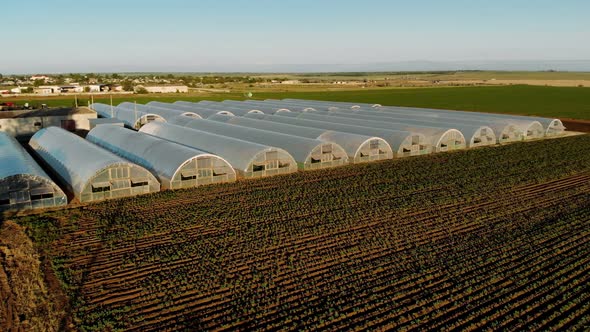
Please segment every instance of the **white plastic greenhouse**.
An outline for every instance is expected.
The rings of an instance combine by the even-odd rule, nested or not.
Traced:
[[[270,115],[274,114],[278,112],[290,112],[290,110],[286,108],[282,107],[276,107],[271,105],[260,103],[256,103],[249,101],[224,100],[222,103],[223,105],[227,105],[234,108],[244,109],[257,110],[265,114],[269,114]]]
[[[467,147],[474,147],[486,145],[490,145],[496,142],[501,143],[512,142],[522,140],[523,135],[516,125],[508,123],[504,120],[483,121],[475,119],[459,119],[439,118],[414,112],[397,113],[363,109],[338,109],[328,112],[347,114],[348,117],[370,119],[378,121],[387,121],[411,123],[421,124],[436,127],[443,126],[448,128],[455,127],[461,131],[467,139]]]
[[[29,143],[35,152],[53,171],[76,197],[81,202],[85,202],[143,194],[160,191],[160,185],[157,179],[147,170],[126,160],[76,135],[57,127],[48,127],[37,132],[31,139]]]
[[[270,131],[324,141],[336,143],[346,151],[350,161],[356,163],[393,158],[393,153],[389,144],[382,138],[337,131],[315,128],[305,127],[281,123],[257,120],[251,118],[221,115],[215,115],[207,119],[209,120],[223,122],[246,127]]]
[[[237,106],[226,104],[219,102],[215,102],[203,101],[198,103],[199,106],[210,109],[215,110],[220,110],[218,111],[225,110],[229,111],[237,116],[241,116],[247,114],[254,113],[265,114],[263,111],[257,108],[245,105],[246,107],[241,106]]]
[[[466,140],[467,147],[471,148],[496,144],[497,140],[492,128],[484,125],[468,124],[456,121],[455,123],[448,123],[444,121],[427,121],[422,119],[418,119],[409,116],[405,117],[391,117],[377,116],[365,113],[350,111],[345,111],[338,110],[334,111],[324,112],[321,114],[327,114],[362,120],[369,120],[395,124],[400,124],[416,126],[426,126],[448,130],[449,129],[457,129],[463,134]]]
[[[146,113],[156,114],[168,121],[170,118],[178,116],[185,116],[195,118],[203,118],[198,114],[191,111],[183,111],[166,108],[163,108],[152,105],[137,104],[129,102],[123,102],[116,107],[127,109],[132,111],[137,110]]]
[[[152,101],[146,104],[146,106],[153,106],[161,108],[174,110],[177,111],[190,112],[198,114],[202,118],[207,118],[212,115],[219,114],[233,115],[233,113],[226,111],[220,111],[208,109],[202,107],[196,106],[196,104],[185,102],[166,103],[162,102]],[[186,103],[188,104],[181,104]]]
[[[137,130],[147,123],[154,122],[167,122],[164,118],[159,115],[151,113],[146,113],[138,110],[122,108],[99,103],[94,103],[89,106],[98,113],[101,117],[108,118],[116,118],[124,122],[126,126]]]
[[[236,180],[236,173],[230,164],[222,158],[193,148],[121,127],[104,125],[96,127],[88,133],[87,140],[104,148],[151,171],[160,181],[163,189],[175,189],[195,187],[206,184],[232,182]]]
[[[183,101],[177,101],[172,104],[174,105],[178,105],[188,107],[195,110],[196,111],[201,110],[205,111],[209,113],[209,116],[214,114],[236,115],[235,114],[226,108],[215,108],[207,107],[207,105],[203,104],[196,103]],[[207,118],[208,116],[202,116],[203,118]]]
[[[296,172],[298,167],[294,159],[289,153],[282,149],[232,138],[190,128],[174,125],[167,123],[151,123],[139,129],[141,132],[175,142],[220,156],[229,162],[238,174],[246,178],[259,177],[263,177]]]
[[[375,105],[363,103],[356,103],[362,108],[366,110],[370,109],[385,112],[395,112],[397,111],[417,113],[424,113],[440,117],[450,117],[455,119],[476,118],[485,121],[490,121],[494,119],[508,121],[512,120],[531,121],[536,121],[540,123],[544,130],[544,135],[550,136],[562,134],[565,129],[561,120],[554,118],[548,118],[533,116],[526,116],[505,114],[487,113],[482,113],[462,111],[435,109],[407,107],[387,106],[381,106],[375,107]],[[349,108],[354,103],[338,102],[316,101],[289,99],[283,99],[288,103],[304,103],[307,105],[325,105]],[[534,137],[537,125],[532,123],[529,129],[532,133],[527,138],[539,138]],[[523,129],[527,130],[527,125]]]
[[[394,153],[394,157],[404,157],[428,154],[432,152],[432,148],[424,135],[407,131],[401,131],[389,130],[377,128],[373,128],[322,121],[301,119],[296,117],[272,115],[248,114],[243,117],[250,118],[273,122],[274,123],[282,123],[311,128],[316,128],[356,134],[377,137],[384,139],[389,145]]]
[[[43,170],[27,152],[16,139],[6,133],[0,132],[0,211],[5,210],[19,210],[43,208],[59,206],[63,206],[67,204],[67,198],[63,191],[59,188]]]
[[[462,133],[456,129],[444,129],[426,126],[399,124],[376,121],[354,119],[331,115],[321,115],[307,112],[298,114],[297,118],[338,123],[368,127],[369,128],[378,128],[413,132],[422,134],[426,137],[427,141],[432,146],[433,152],[440,152],[463,149],[466,148],[466,142]],[[281,113],[276,116],[289,116],[289,113]]]
[[[318,111],[313,107],[295,103],[291,104],[286,103],[282,101],[277,100],[277,101],[273,100],[263,101],[252,100],[248,100],[243,102],[255,106],[261,105],[265,105],[268,107],[273,107],[282,109],[285,108],[293,112],[313,112]]]
[[[348,163],[348,156],[346,152],[342,147],[335,143],[312,139],[269,131],[245,127],[231,124],[199,119],[192,119],[184,117],[177,117],[170,120],[170,123],[212,133],[255,143],[277,147],[283,149],[293,156],[301,169],[305,170],[326,168],[340,166]]]

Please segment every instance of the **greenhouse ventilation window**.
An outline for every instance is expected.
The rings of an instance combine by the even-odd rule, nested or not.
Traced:
[[[31,194],[31,200],[36,200],[49,198],[53,198],[53,193],[46,193],[44,194]]]
[[[131,187],[136,187],[147,186],[149,183],[147,179],[138,179],[134,181],[133,179],[131,182]]]
[[[252,168],[253,172],[255,172],[264,171],[265,169],[265,165],[259,165],[253,164]]]
[[[92,192],[94,193],[110,191],[111,189],[110,182],[99,182],[101,183],[96,183],[92,184]]]

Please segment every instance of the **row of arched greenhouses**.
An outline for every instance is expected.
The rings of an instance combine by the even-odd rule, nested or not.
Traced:
[[[0,155],[2,162],[0,177],[0,209],[40,208],[67,204],[66,192],[82,202],[130,196],[170,189],[186,188],[215,183],[231,182],[239,178],[263,177],[372,161],[413,156],[534,139],[561,134],[565,129],[559,119],[401,107],[394,107],[371,104],[285,99],[258,101],[212,101],[163,103],[154,101],[144,105],[125,102],[116,106],[97,103],[90,105],[101,117],[117,119],[126,125],[100,124],[91,130],[85,138],[56,127],[43,128],[30,139],[29,146],[47,174],[17,141],[5,135],[0,136]],[[54,183],[48,174],[52,175],[64,190]],[[10,160],[11,167],[5,167],[5,160]]]

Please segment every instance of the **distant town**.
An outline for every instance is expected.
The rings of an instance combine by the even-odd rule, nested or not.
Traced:
[[[313,83],[327,83],[319,80],[296,80],[278,77],[273,78],[242,76],[200,76],[167,74],[160,76],[155,75],[129,76],[115,73],[111,74],[85,74],[29,75],[0,75],[0,95],[5,97],[28,94],[45,96],[67,94],[98,93],[188,93],[190,88],[199,89],[227,88],[231,84],[239,83],[253,86],[253,84],[290,84]],[[329,83],[338,84],[363,84],[367,81],[360,80],[356,82],[347,82],[335,81]]]

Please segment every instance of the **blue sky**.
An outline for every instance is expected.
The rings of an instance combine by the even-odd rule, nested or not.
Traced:
[[[361,65],[422,61],[463,63],[504,61],[519,62],[527,60],[548,61],[590,60],[590,1],[586,0],[367,0],[362,1],[334,0],[219,0],[215,1],[185,0],[98,0],[94,1],[46,0],[4,1],[1,6],[0,30],[3,34],[0,45],[0,73],[152,71],[243,71],[263,69],[308,68],[357,68]]]

